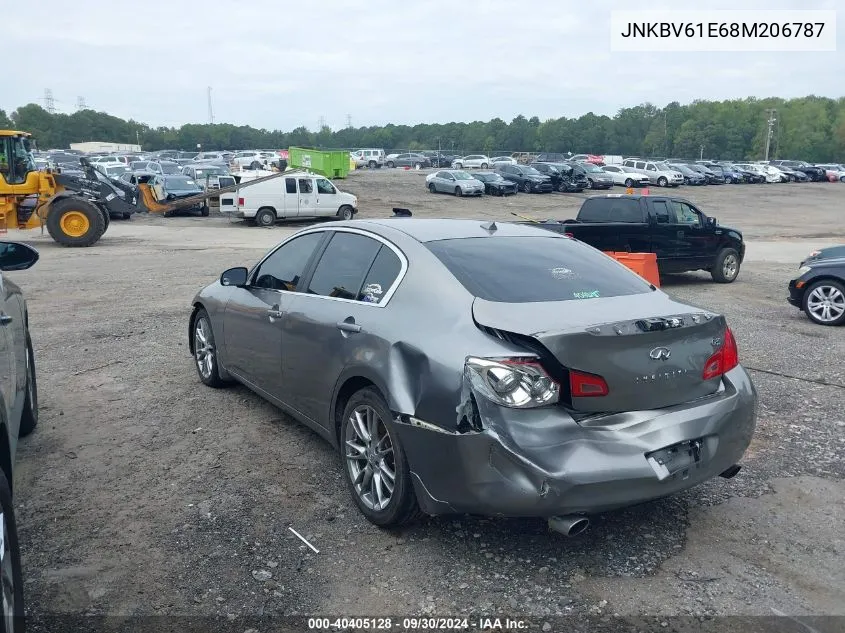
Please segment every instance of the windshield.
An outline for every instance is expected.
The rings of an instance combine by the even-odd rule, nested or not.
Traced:
[[[466,172],[453,172],[453,176],[454,176],[456,180],[469,180],[473,179],[473,176]]]
[[[484,174],[478,173],[473,176],[478,180],[484,182],[493,182],[497,177],[493,174]]]
[[[165,187],[172,189],[196,189],[198,187],[195,181],[186,177],[168,177],[165,181]]]
[[[128,166],[133,170],[146,170],[148,166],[148,162],[133,162]]]
[[[596,250],[578,242],[537,236],[539,237],[516,237],[451,239],[429,242],[425,244],[472,295],[488,301],[513,303],[561,301],[640,294],[652,291],[647,282],[622,268]]]
[[[527,166],[522,168],[523,175],[542,176],[544,176],[538,170],[532,167]]]
[[[209,167],[204,167],[201,169],[195,169],[195,173],[198,178],[207,176],[212,175],[225,175],[225,171],[220,168],[211,166]]]
[[[128,171],[129,171],[128,167],[123,165],[111,166],[111,165],[104,168],[109,176],[115,175],[119,175]]]
[[[159,164],[162,170],[162,173],[167,174],[176,174],[180,173],[180,169],[178,164],[171,162],[160,162]]]
[[[599,167],[593,164],[589,163],[582,163],[580,166],[588,173],[603,173],[603,170]]]

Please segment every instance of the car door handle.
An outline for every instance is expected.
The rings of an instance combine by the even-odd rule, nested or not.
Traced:
[[[677,237],[682,238],[685,236],[685,232],[683,230],[679,230],[678,232],[677,230]]]
[[[10,316],[3,313],[1,314],[0,315],[0,325],[5,326],[9,324],[13,321],[13,317]]]
[[[337,328],[342,331],[346,332],[355,333],[360,333],[362,329],[360,325],[347,321],[341,321],[336,324]]]

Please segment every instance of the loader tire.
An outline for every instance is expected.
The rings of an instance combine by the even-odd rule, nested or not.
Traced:
[[[85,247],[90,246],[97,242],[106,230],[108,223],[107,214],[88,201],[77,197],[70,197],[60,199],[51,204],[47,214],[46,223],[47,229],[51,237],[61,245],[71,247]]]

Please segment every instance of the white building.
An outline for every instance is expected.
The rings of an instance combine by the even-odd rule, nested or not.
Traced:
[[[89,141],[91,142],[73,143],[70,144],[70,149],[85,152],[117,152],[121,151],[130,152],[141,152],[141,146],[136,144],[127,144],[107,142],[101,142]]]

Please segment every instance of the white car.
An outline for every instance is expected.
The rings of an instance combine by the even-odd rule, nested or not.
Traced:
[[[636,172],[632,169],[624,166],[616,165],[605,165],[602,169],[611,176],[615,185],[620,185],[628,187],[634,187],[638,186],[643,187],[648,186],[650,182],[649,177],[643,174]]]
[[[824,169],[829,180],[832,177],[841,182],[845,182],[845,165],[839,164],[817,164],[814,166]]]
[[[782,182],[781,178],[782,173],[779,170],[771,171],[765,168],[772,166],[753,163],[746,164],[737,164],[739,168],[747,170],[762,176],[765,178],[767,183],[777,183]],[[778,175],[778,171],[781,175]]]
[[[279,158],[278,155],[271,152],[253,151],[237,152],[232,159],[232,163],[235,168],[261,169],[270,167],[272,163]]]
[[[488,169],[492,163],[490,158],[484,155],[470,155],[458,158],[453,161],[452,166],[454,169],[475,168]]]
[[[648,161],[640,159],[625,159],[623,166],[629,168],[633,171],[647,176],[650,182],[661,187],[676,187],[683,184],[683,174],[672,169],[666,164],[662,162]]]
[[[776,167],[771,165],[761,165],[761,166],[767,174],[770,174],[776,177],[777,179],[771,182],[788,182],[791,180],[787,174]]]
[[[513,165],[517,165],[518,161],[513,158],[509,156],[500,156],[496,157],[492,157],[490,160],[490,165],[494,167],[498,165],[506,164]]]
[[[351,158],[355,160],[357,167],[379,168],[384,166],[385,162],[385,154],[383,149],[361,149],[350,153]]]

